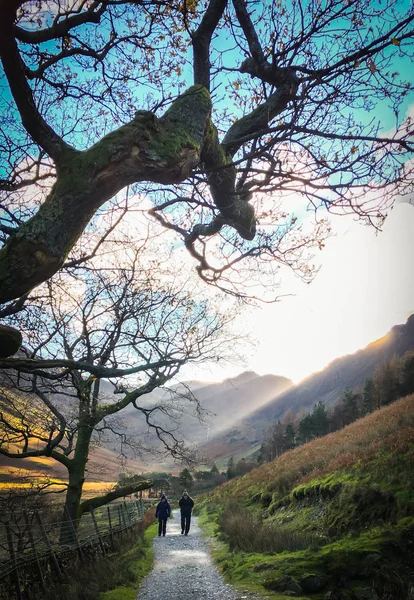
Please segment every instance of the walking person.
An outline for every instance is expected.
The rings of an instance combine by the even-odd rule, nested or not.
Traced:
[[[179,503],[181,514],[181,534],[185,534],[187,536],[190,528],[192,511],[194,504],[194,502],[185,489],[181,498],[180,497]]]
[[[166,529],[167,519],[170,517],[171,511],[170,505],[165,495],[166,494],[162,494],[159,502],[157,506],[156,511],[155,518],[158,518],[159,525],[158,528],[158,536],[161,536],[161,533],[164,537],[166,534]]]

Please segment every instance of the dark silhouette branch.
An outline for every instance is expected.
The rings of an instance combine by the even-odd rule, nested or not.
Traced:
[[[45,150],[57,163],[61,160],[62,156],[70,147],[46,122],[41,115],[37,107],[25,75],[25,68],[19,53],[13,30],[14,12],[9,7],[3,11],[0,27],[0,56],[10,89],[21,117],[23,125],[35,143]]]
[[[137,483],[118,488],[102,496],[95,497],[81,502],[79,509],[79,516],[91,510],[94,510],[111,502],[119,498],[131,495],[140,491],[148,489],[152,487],[152,480],[145,480]]]
[[[196,31],[191,34],[193,49],[193,63],[194,83],[202,85],[210,91],[210,72],[211,68],[210,57],[210,45],[213,34],[222,16],[227,4],[227,0],[211,0],[204,14],[200,24]]]
[[[103,0],[92,2],[89,6],[86,11],[72,15],[60,21],[55,20],[51,27],[34,31],[29,31],[18,26],[15,26],[14,31],[16,38],[22,42],[32,44],[38,44],[58,38],[61,38],[68,34],[71,29],[87,23],[99,23],[101,17],[110,2]]]

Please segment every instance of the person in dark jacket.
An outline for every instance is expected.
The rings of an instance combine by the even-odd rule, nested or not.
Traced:
[[[179,501],[179,503],[181,514],[181,534],[189,535],[188,534],[190,528],[192,509],[194,505],[194,502],[185,489],[182,496]]]
[[[157,505],[155,517],[158,518],[159,523],[158,530],[158,536],[161,536],[161,532],[164,537],[166,534],[166,529],[167,519],[170,517],[171,511],[170,505],[164,493],[163,495],[162,493],[159,504]]]

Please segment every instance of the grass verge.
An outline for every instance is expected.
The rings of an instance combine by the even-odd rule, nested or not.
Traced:
[[[143,524],[130,533],[117,540],[113,549],[104,556],[96,556],[82,562],[78,562],[64,572],[65,581],[49,590],[42,600],[53,600],[57,597],[61,600],[120,600],[135,600],[137,595],[137,588],[144,577],[151,571],[153,562],[152,540],[156,533],[156,524],[151,524],[145,529]]]
[[[101,593],[98,600],[135,600],[137,595],[137,589],[145,576],[151,571],[154,557],[152,546],[152,540],[157,534],[157,524],[153,524],[146,529],[143,539],[138,542],[128,551],[118,556],[116,561],[120,570],[120,577],[121,585],[118,585],[112,589]]]

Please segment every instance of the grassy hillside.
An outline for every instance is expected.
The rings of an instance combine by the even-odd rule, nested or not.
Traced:
[[[337,600],[407,600],[412,598],[412,572],[414,518],[414,396],[409,396],[354,423],[342,430],[295,449],[239,478],[224,484],[202,502],[203,509],[202,520],[214,523],[215,532],[223,543],[216,553],[217,560],[230,579],[280,598],[290,597]]]
[[[338,401],[344,389],[348,387],[352,389],[362,384],[366,378],[372,376],[377,366],[385,361],[389,361],[394,355],[401,356],[406,352],[414,348],[414,315],[411,315],[405,324],[393,327],[388,334],[372,343],[365,348],[347,356],[340,357],[332,362],[320,372],[314,374],[280,394],[244,418],[240,418],[232,423],[229,429],[214,437],[203,447],[203,452],[212,459],[218,461],[222,458],[237,455],[242,452],[251,451],[259,447],[270,424],[275,423],[284,416],[287,411],[291,411],[295,414],[305,410],[310,410],[315,403],[321,401],[328,407]]]

